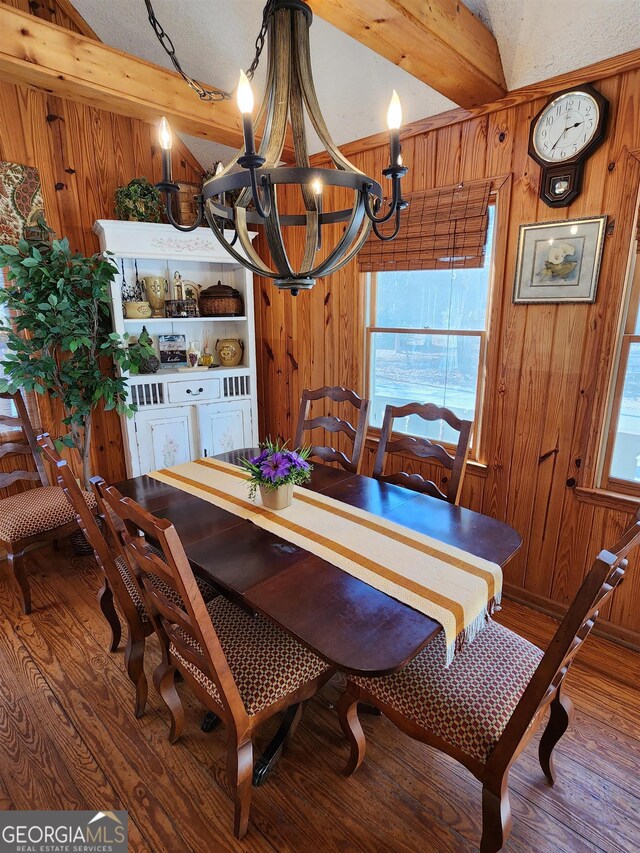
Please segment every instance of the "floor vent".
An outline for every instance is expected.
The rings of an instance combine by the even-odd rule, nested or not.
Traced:
[[[132,402],[140,408],[164,404],[164,391],[162,383],[158,382],[150,382],[152,383],[134,384],[130,385]]]

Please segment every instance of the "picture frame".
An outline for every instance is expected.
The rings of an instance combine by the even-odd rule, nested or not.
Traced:
[[[607,215],[595,217],[520,225],[513,297],[514,304],[556,303],[594,303],[596,299],[598,280],[606,230]]]
[[[183,334],[160,334],[158,337],[158,345],[161,367],[166,368],[175,368],[187,366],[187,353],[186,336]]]

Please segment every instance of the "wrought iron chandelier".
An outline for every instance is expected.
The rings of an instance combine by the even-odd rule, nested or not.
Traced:
[[[400,101],[394,90],[387,116],[390,138],[390,165],[381,173],[391,181],[391,195],[385,202],[381,185],[355,167],[340,151],[330,136],[319,106],[312,75],[309,36],[313,12],[303,0],[270,0],[264,8],[262,29],[256,43],[256,57],[246,76],[242,71],[236,95],[243,122],[244,146],[228,164],[207,181],[198,200],[198,217],[190,227],[175,222],[171,202],[180,189],[171,178],[171,131],[165,117],[159,126],[164,179],[156,185],[165,194],[167,218],[180,231],[190,231],[200,226],[205,219],[222,246],[242,265],[258,275],[273,279],[276,286],[295,295],[302,289],[310,289],[318,278],[330,275],[349,263],[366,243],[372,228],[380,240],[393,240],[399,231],[401,211],[408,206],[401,193],[401,180],[408,171],[402,162],[399,133],[402,117]],[[254,143],[253,96],[249,79],[257,66],[266,37],[268,45],[267,91],[255,122],[263,131],[258,151]],[[182,71],[170,39],[156,20],[150,1],[145,0],[152,25],[175,67],[204,100],[217,100],[230,97],[226,92],[205,89]],[[305,128],[305,110],[332,163],[334,168],[310,167]],[[295,269],[289,258],[282,227],[305,228],[303,259]],[[323,195],[326,186],[354,191],[353,205],[347,209],[325,210]],[[279,206],[279,187],[298,186],[305,213],[284,213]],[[263,225],[274,268],[262,261],[251,241],[250,226]],[[321,254],[323,225],[345,223],[337,244]],[[294,165],[280,165],[289,123],[293,131]],[[393,231],[385,236],[378,226],[394,219]],[[240,191],[232,207],[225,200],[232,191]]]

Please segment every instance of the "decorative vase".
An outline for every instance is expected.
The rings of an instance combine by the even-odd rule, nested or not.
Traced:
[[[259,488],[262,502],[266,509],[281,510],[291,505],[293,500],[293,484],[289,483],[280,486],[275,489],[268,489],[260,484]]]
[[[145,291],[149,304],[153,310],[152,317],[158,318],[165,316],[165,301],[168,290],[168,284],[164,278],[156,276],[147,276],[143,278],[145,286]]]
[[[198,366],[200,355],[200,350],[196,342],[192,341],[189,346],[186,352],[187,358],[187,367],[194,368]]]
[[[242,360],[244,348],[244,343],[239,339],[218,339],[216,342],[216,350],[220,366],[229,368],[238,366]]]

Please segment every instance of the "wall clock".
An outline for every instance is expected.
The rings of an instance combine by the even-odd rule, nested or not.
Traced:
[[[566,207],[580,194],[585,160],[600,146],[605,137],[609,103],[607,99],[591,85],[586,84],[556,93],[531,122],[528,153],[542,168],[540,188],[540,198],[551,207]]]

